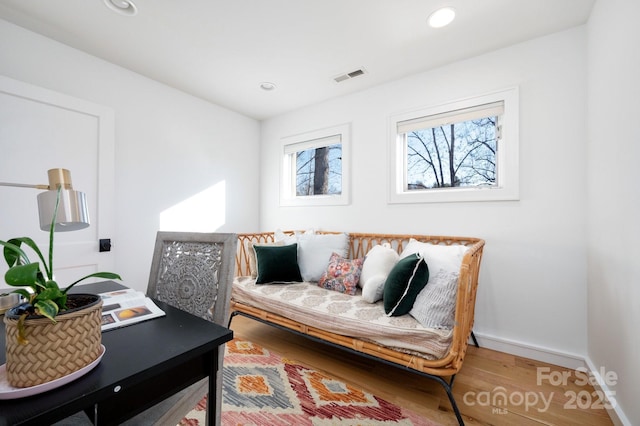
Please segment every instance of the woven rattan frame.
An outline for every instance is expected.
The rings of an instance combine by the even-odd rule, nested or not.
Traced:
[[[28,344],[18,344],[18,319],[5,315],[4,319],[6,334],[6,370],[8,383],[14,387],[25,388],[49,382],[72,373],[88,365],[97,359],[101,352],[101,326],[102,300],[98,297],[97,301],[85,308],[57,314],[55,323],[44,317],[26,319],[25,324],[25,332]]]
[[[479,271],[485,240],[469,237],[434,236],[420,235],[394,234],[349,233],[349,258],[362,258],[376,244],[389,243],[399,254],[412,238],[421,242],[443,245],[464,245],[469,247],[463,259],[459,276],[455,318],[452,342],[448,352],[441,359],[431,360],[406,354],[369,342],[347,336],[343,336],[305,325],[262,309],[231,301],[231,311],[239,311],[261,319],[338,345],[343,346],[422,372],[438,376],[447,377],[456,374],[461,368],[473,327],[475,303]],[[252,243],[268,243],[274,241],[274,233],[238,233],[238,244],[236,258],[236,276],[249,276],[249,251]],[[291,235],[293,230],[285,233]]]
[[[231,307],[231,316],[241,315],[321,341],[325,342],[382,362],[414,371],[421,375],[437,381],[444,387],[459,424],[465,425],[452,392],[453,381],[457,372],[461,369],[470,337],[475,338],[472,334],[475,304],[480,266],[485,242],[480,238],[415,235],[349,233],[349,258],[362,258],[374,245],[388,243],[400,254],[412,238],[421,242],[442,245],[463,245],[469,248],[464,255],[459,274],[454,327],[452,341],[448,351],[442,358],[435,360],[410,355],[368,341],[329,332],[272,313],[265,309],[254,307],[234,301],[232,296]],[[239,234],[236,258],[236,276],[246,276],[250,274],[250,251],[255,243],[269,243],[274,241],[274,233],[254,233],[252,234]],[[294,234],[289,230],[288,235]]]

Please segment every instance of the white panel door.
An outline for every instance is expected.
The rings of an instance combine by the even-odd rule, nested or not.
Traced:
[[[54,248],[54,269],[57,282],[63,287],[87,274],[100,271],[115,272],[113,262],[114,257],[111,252],[99,252],[99,239],[111,238],[114,232],[114,114],[112,109],[26,83],[0,76],[0,182],[35,184],[48,184],[47,170],[54,168],[64,168],[70,170],[74,189],[85,192],[89,203],[90,226],[80,231],[55,233]],[[0,186],[0,239],[5,240],[15,237],[29,236],[44,250],[48,250],[48,232],[40,231],[37,208],[38,189],[6,187]],[[7,288],[3,277],[7,268],[3,256],[0,260],[0,288]]]

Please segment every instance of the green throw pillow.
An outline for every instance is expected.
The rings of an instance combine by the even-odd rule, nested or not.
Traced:
[[[409,313],[419,293],[427,284],[429,277],[429,272],[427,264],[423,257],[417,254],[413,254],[398,261],[389,274],[384,286],[383,300],[385,311],[388,316],[400,316]]]
[[[256,261],[257,271],[256,284],[261,284],[277,282],[301,282],[302,278],[300,272],[297,259],[297,243],[281,246],[253,246],[256,256]]]

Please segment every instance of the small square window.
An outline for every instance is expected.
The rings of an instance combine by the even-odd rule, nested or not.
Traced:
[[[517,88],[501,92],[473,98],[432,108],[393,117],[391,121],[391,178],[390,203],[504,200],[518,199],[518,122]]]
[[[289,137],[283,139],[283,160],[281,194],[281,205],[289,206],[302,205],[337,205],[348,204],[349,200],[348,193],[349,183],[348,165],[349,141],[349,125],[344,125]]]

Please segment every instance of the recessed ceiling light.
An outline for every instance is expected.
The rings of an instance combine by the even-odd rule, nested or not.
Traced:
[[[262,90],[266,91],[270,91],[275,90],[276,86],[274,83],[268,82],[261,82],[259,86]]]
[[[127,16],[133,16],[137,14],[137,8],[134,3],[130,0],[103,0],[104,4],[109,8],[117,13]]]
[[[455,9],[448,7],[443,7],[433,12],[428,18],[428,22],[431,27],[436,28],[440,28],[445,26],[449,24],[454,20],[455,16]]]

